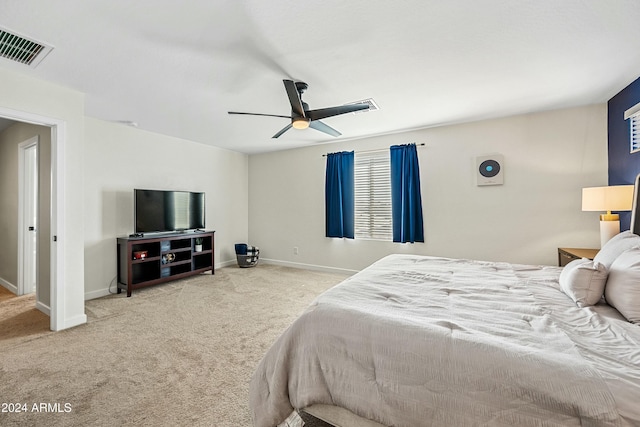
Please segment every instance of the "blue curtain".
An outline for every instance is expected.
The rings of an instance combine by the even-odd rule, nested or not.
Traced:
[[[390,147],[391,190],[392,196],[392,217],[393,241],[402,243],[411,242],[424,242],[424,234],[419,169],[416,145],[411,143],[406,145],[396,145]]]
[[[354,151],[349,152],[342,152],[327,154],[325,187],[326,237],[339,237],[354,238]]]

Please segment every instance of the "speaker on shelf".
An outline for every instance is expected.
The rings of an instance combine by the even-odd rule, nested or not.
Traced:
[[[496,154],[495,155],[481,156],[476,157],[476,170],[477,184],[478,186],[499,185],[503,184],[504,168],[504,159],[502,155]]]

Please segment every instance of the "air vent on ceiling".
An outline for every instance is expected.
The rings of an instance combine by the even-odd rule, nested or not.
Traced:
[[[34,41],[2,28],[0,28],[0,56],[7,59],[33,67],[37,66],[53,48],[53,47],[40,42]]]
[[[353,113],[355,114],[362,113],[377,110],[380,108],[378,106],[372,98],[368,99],[367,99],[350,103],[346,105],[354,105],[365,104],[369,106],[369,108],[364,110],[360,110]]]

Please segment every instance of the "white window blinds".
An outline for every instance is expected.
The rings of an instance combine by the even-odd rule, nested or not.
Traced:
[[[640,130],[640,115],[636,115],[630,118],[630,154],[635,152],[640,151],[640,138],[638,134]]]
[[[354,169],[355,187],[355,237],[360,238],[392,241],[392,218],[390,172],[390,155],[388,149],[379,151],[355,153]]]
[[[640,104],[636,104],[636,105],[625,111],[624,118],[629,120],[630,134],[630,153],[632,153],[640,151],[640,134],[639,136],[640,128]]]

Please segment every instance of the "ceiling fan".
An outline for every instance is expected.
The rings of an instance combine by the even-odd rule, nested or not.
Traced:
[[[278,138],[292,127],[296,129],[305,129],[309,127],[335,137],[340,136],[341,133],[319,120],[326,118],[348,113],[369,109],[369,104],[352,104],[326,108],[310,110],[308,104],[302,101],[301,96],[308,87],[307,83],[301,82],[296,82],[284,79],[283,81],[291,106],[291,116],[256,113],[236,112],[229,111],[228,114],[250,115],[276,117],[280,117],[290,119],[291,123],[286,126],[271,138]]]

